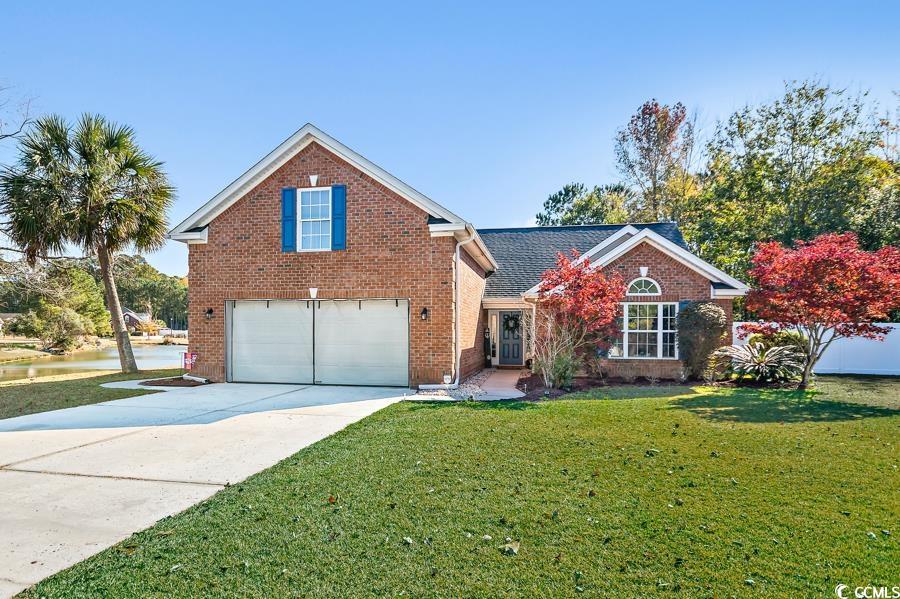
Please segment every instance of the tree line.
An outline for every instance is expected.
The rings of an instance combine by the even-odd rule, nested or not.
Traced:
[[[0,280],[0,311],[23,314],[15,324],[5,323],[4,330],[41,338],[48,346],[66,350],[72,349],[86,336],[112,336],[110,313],[106,306],[100,269],[95,257],[82,258],[61,258],[37,262],[31,266],[25,260],[8,261],[3,264],[3,276]],[[116,258],[113,268],[122,307],[149,314],[151,319],[173,329],[187,329],[187,278],[163,274],[149,264],[142,256],[122,254]]]
[[[863,249],[873,250],[900,243],[900,122],[897,110],[881,114],[866,92],[855,93],[814,80],[786,82],[783,95],[770,102],[742,108],[718,123],[709,138],[699,141],[696,120],[683,104],[665,105],[653,99],[643,104],[613,139],[620,181],[591,187],[575,181],[548,197],[536,219],[540,226],[580,224],[676,221],[692,251],[735,277],[746,278],[756,244],[773,240],[788,246],[827,233],[855,232]]]

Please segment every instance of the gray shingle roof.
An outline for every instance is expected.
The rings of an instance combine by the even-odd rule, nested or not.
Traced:
[[[584,253],[621,229],[625,224],[609,225],[590,225],[518,228],[478,229],[478,232],[500,268],[487,279],[485,297],[515,297],[537,284],[545,271],[555,266],[557,252],[569,252],[572,248]],[[683,247],[687,247],[676,223],[632,224],[638,230],[646,228]]]

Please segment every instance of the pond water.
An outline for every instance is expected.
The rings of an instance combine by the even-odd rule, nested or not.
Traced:
[[[22,361],[0,364],[0,381],[18,380],[33,377],[67,374],[97,370],[118,370],[120,366],[117,350],[114,346],[94,351],[81,351],[71,355],[42,357],[29,361]],[[133,350],[139,369],[148,369],[179,368],[182,363],[182,353],[187,350],[185,346],[175,345],[152,345],[134,344]]]

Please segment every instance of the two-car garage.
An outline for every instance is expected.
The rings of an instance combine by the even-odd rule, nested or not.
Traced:
[[[404,299],[373,299],[317,300],[239,300],[226,302],[227,380],[235,382],[356,385],[408,386],[409,380],[409,301]]]

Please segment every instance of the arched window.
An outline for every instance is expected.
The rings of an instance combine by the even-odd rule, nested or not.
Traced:
[[[650,296],[657,296],[661,294],[659,285],[652,279],[646,277],[642,277],[632,281],[628,286],[627,295]]]

